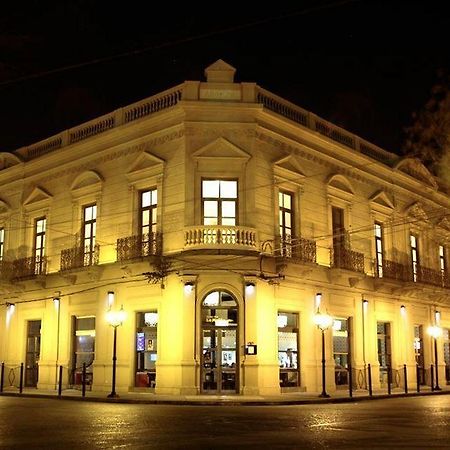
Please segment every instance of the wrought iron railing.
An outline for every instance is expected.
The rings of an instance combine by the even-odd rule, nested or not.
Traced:
[[[162,237],[160,233],[149,233],[151,234],[135,235],[117,239],[117,260],[121,261],[137,259],[148,256],[161,254],[162,246]]]
[[[394,280],[407,282],[413,280],[411,267],[408,265],[402,264],[398,262],[386,259],[383,259],[382,268],[382,274],[383,278],[391,279]]]
[[[10,261],[6,261],[2,260],[1,262],[0,260],[0,282],[9,282],[9,281],[12,277],[12,262]]]
[[[76,246],[71,248],[62,250],[61,253],[61,261],[60,270],[63,271],[85,267],[94,265],[98,264],[99,260],[99,247],[97,243],[95,246],[91,247]]]
[[[38,275],[42,275],[46,273],[47,262],[47,258],[44,256],[38,257],[34,256],[32,257],[28,257],[17,259],[12,262],[12,278],[17,279],[34,277]]]
[[[363,273],[365,272],[364,263],[364,254],[342,247],[337,246],[333,248],[332,255],[332,267],[337,268]]]
[[[275,255],[287,258],[291,258],[293,262],[305,262],[316,263],[316,243],[315,241],[300,237],[286,236],[283,238],[277,238],[276,245]]]

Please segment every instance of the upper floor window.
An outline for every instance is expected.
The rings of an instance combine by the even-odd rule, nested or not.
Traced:
[[[292,251],[293,221],[293,195],[287,192],[281,191],[279,193],[279,230],[281,242],[281,255],[292,256]]]
[[[383,277],[383,246],[384,248],[383,241],[383,229],[381,224],[376,222],[374,225],[375,247],[376,263],[376,272],[378,277]]]
[[[139,230],[143,253],[144,255],[155,254],[156,238],[157,216],[157,190],[155,189],[142,191],[140,194],[140,207]]]
[[[95,263],[96,230],[97,205],[94,204],[83,207],[83,218],[82,237],[84,256],[84,265],[91,265]]]
[[[5,233],[4,228],[0,228],[0,262],[3,258],[4,250],[4,241]]]
[[[42,274],[45,270],[45,250],[46,228],[46,217],[40,217],[35,220],[34,233],[34,254],[35,274]]]
[[[222,225],[235,226],[237,221],[237,180],[202,180],[202,199],[203,225]]]
[[[336,249],[345,248],[345,236],[344,213],[344,209],[334,206],[332,208],[332,221],[333,243],[333,247],[336,252]]]
[[[417,281],[418,273],[419,260],[418,243],[418,239],[416,235],[412,234],[410,236],[411,257],[412,265],[413,281],[415,282]]]
[[[444,280],[446,273],[447,269],[446,262],[445,247],[441,245],[439,245],[439,265],[442,277]]]

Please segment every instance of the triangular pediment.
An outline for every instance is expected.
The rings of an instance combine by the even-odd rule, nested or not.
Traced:
[[[450,232],[450,222],[449,218],[445,217],[444,217],[436,223],[436,226],[446,231]]]
[[[0,199],[0,214],[4,214],[8,212],[10,208],[9,204],[7,202]]]
[[[301,181],[305,178],[305,174],[301,171],[300,164],[296,160],[294,156],[290,155],[275,161],[273,164],[275,176],[279,178],[284,181],[287,181],[298,184],[301,184]]]
[[[369,199],[371,208],[375,210],[386,214],[390,214],[394,211],[395,207],[392,201],[386,192],[382,191],[378,191]]]
[[[52,196],[42,188],[36,186],[31,192],[23,202],[25,208],[28,209],[41,208],[47,206],[52,201]]]
[[[165,161],[162,159],[148,152],[144,152],[135,159],[135,160],[130,166],[127,172],[127,178],[132,182],[140,180],[146,178],[162,174],[163,173]]]
[[[428,170],[417,158],[405,158],[398,163],[395,167],[395,169],[404,173],[412,177],[430,187],[434,190],[438,190],[438,185],[432,174]]]
[[[11,153],[4,152],[0,152],[0,170],[2,170],[19,164],[23,162],[15,155]]]
[[[416,202],[411,205],[407,207],[405,211],[407,216],[408,216],[415,219],[416,221],[420,221],[425,223],[429,223],[429,218],[427,214],[420,203]]]
[[[205,75],[208,82],[219,82],[224,83],[222,82],[232,83],[234,80],[234,76],[236,69],[221,59],[219,59],[205,69]]]
[[[223,137],[220,137],[205,146],[199,149],[192,154],[192,157],[197,160],[204,159],[217,159],[233,161],[238,161],[245,162],[249,160],[251,156],[243,150]]]

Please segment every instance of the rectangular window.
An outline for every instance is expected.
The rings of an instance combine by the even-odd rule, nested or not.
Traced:
[[[380,367],[380,383],[387,383],[387,373],[391,365],[391,342],[390,327],[390,323],[386,322],[377,322],[377,337],[378,359]]]
[[[418,277],[419,256],[418,249],[418,240],[416,235],[411,234],[410,237],[411,257],[412,267],[413,281],[416,282]]]
[[[383,255],[384,251],[383,249],[384,245],[383,244],[383,229],[381,224],[376,222],[374,225],[375,247],[376,263],[376,273],[379,278],[383,277]]]
[[[203,225],[222,225],[235,226],[237,223],[237,211],[238,185],[236,180],[202,180],[202,199]]]
[[[86,382],[88,385],[92,385],[93,375],[93,363],[95,355],[95,316],[81,316],[77,317],[73,316],[73,352],[71,378],[71,384],[76,385],[82,385],[82,378],[83,366],[85,363],[86,371]]]
[[[25,373],[25,387],[37,387],[39,375],[40,344],[41,344],[41,320],[32,320],[28,321],[27,332],[26,350]]]
[[[154,388],[156,384],[156,371],[157,349],[157,333],[158,315],[157,311],[149,311],[147,312],[141,312],[137,313],[136,320],[137,325],[136,330],[136,368],[135,387],[147,387]]]
[[[443,346],[444,352],[445,372],[446,380],[447,384],[450,384],[450,330],[445,328],[443,330]]]
[[[445,247],[441,245],[439,245],[439,265],[441,273],[442,281],[442,283],[445,287],[446,283],[446,275],[447,269],[446,260]]]
[[[333,244],[333,262],[336,267],[345,267],[345,237],[344,214],[344,210],[345,209],[333,206],[332,209],[332,222]]]
[[[45,272],[45,249],[46,227],[46,217],[42,217],[35,220],[34,235],[34,263],[35,267],[34,274],[41,274]]]
[[[279,191],[279,219],[280,247],[280,251],[281,255],[291,257],[292,255],[293,222],[293,195],[287,192]]]
[[[418,368],[419,382],[421,384],[425,384],[425,360],[424,356],[423,333],[423,325],[414,325],[414,343],[415,361]]]
[[[278,355],[280,370],[280,388],[290,388],[300,386],[299,371],[299,363],[298,346],[299,340],[298,317],[297,313],[278,312]]]
[[[336,318],[333,322],[333,353],[335,364],[335,382],[336,386],[348,385],[348,371],[350,360],[350,346],[349,323],[349,319],[341,318]]]
[[[88,205],[83,208],[83,218],[82,237],[84,257],[84,265],[86,266],[95,264],[96,260],[96,229],[97,207],[94,203],[93,205]]]
[[[3,259],[4,253],[4,245],[5,233],[4,228],[0,228],[0,261],[4,260]]]
[[[140,230],[139,232],[141,243],[142,256],[147,256],[152,254],[156,254],[156,238],[157,216],[157,190],[155,189],[142,191],[140,194],[140,211],[139,226]]]

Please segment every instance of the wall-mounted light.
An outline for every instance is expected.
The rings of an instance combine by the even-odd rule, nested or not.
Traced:
[[[437,311],[436,309],[435,314],[435,323],[436,325],[440,325],[441,315],[440,311]]]
[[[6,307],[12,309],[12,311],[15,307],[15,303],[6,302]]]
[[[254,293],[255,289],[255,283],[251,282],[247,282],[245,287],[245,291],[246,295],[250,295]]]
[[[322,293],[316,293],[315,296],[315,310],[319,309],[320,307],[321,302],[322,298]]]
[[[53,301],[55,308],[59,308],[60,304],[60,299],[61,293],[60,291],[56,291],[54,292]]]
[[[368,308],[368,303],[369,303],[367,299],[364,299],[364,297],[362,297],[362,301],[363,309],[364,313],[366,313]]]
[[[185,294],[191,294],[193,292],[194,288],[194,283],[190,281],[189,282],[185,282],[184,287]]]
[[[111,308],[114,303],[115,296],[114,291],[108,291],[107,295],[108,307],[109,308]]]
[[[403,317],[406,315],[406,307],[405,305],[401,305],[400,308],[400,312]]]
[[[6,308],[7,306],[6,315],[6,326],[8,327],[12,317],[15,310],[15,305],[14,303],[6,302]]]

